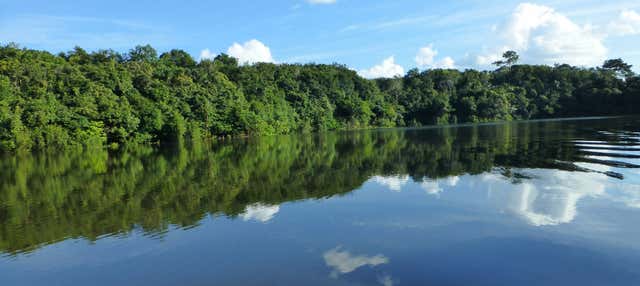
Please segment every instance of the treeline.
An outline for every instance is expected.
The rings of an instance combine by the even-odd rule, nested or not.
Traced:
[[[390,79],[366,80],[343,65],[295,64],[260,64],[241,66],[235,59],[223,54],[212,60],[196,61],[185,51],[173,50],[159,55],[151,46],[137,46],[124,55],[108,49],[90,53],[80,48],[56,55],[47,52],[20,48],[13,44],[0,47],[0,150],[59,148],[90,146],[117,146],[123,143],[153,143],[193,138],[287,133],[374,127],[417,126],[433,124],[591,115],[610,115],[634,112],[640,105],[640,78],[631,73],[629,64],[615,60],[601,68],[584,69],[566,65],[548,66],[514,65],[514,61],[505,61],[505,65],[494,72],[446,70],[409,71],[406,76]]]

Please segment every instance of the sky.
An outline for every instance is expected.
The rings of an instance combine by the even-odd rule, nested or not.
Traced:
[[[640,1],[551,0],[534,2],[457,0],[453,1],[406,0],[319,0],[221,1],[111,0],[107,1],[47,0],[0,0],[0,44],[14,42],[24,47],[58,52],[71,50],[77,45],[87,50],[112,49],[124,53],[136,45],[150,44],[160,52],[181,48],[197,59],[212,58],[223,52],[235,57],[245,64],[260,62],[293,63],[341,63],[369,78],[401,75],[413,68],[491,69],[491,65],[505,50],[516,50],[521,56],[521,64],[543,64],[568,63],[573,65],[589,67],[601,65],[606,58],[622,58],[640,72]]]

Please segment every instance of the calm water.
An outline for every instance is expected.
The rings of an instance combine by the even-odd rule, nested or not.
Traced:
[[[0,285],[564,285],[640,285],[640,118],[608,118],[417,129],[347,132],[300,136],[287,136],[216,143],[166,147],[162,149],[141,148],[109,154],[103,151],[0,157]]]

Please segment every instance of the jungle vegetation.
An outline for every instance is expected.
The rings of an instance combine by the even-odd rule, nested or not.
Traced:
[[[613,59],[596,68],[583,68],[566,65],[519,65],[517,52],[507,52],[495,71],[459,70],[411,70],[403,77],[368,80],[342,65],[257,63],[253,65],[239,65],[236,59],[223,54],[212,60],[195,61],[186,51],[173,50],[160,54],[150,46],[138,46],[123,54],[110,50],[88,52],[78,47],[66,53],[54,54],[9,44],[0,47],[0,150],[9,151],[51,148],[55,149],[92,146],[115,147],[128,143],[151,143],[179,141],[185,139],[274,134],[380,127],[419,126],[437,124],[560,117],[628,114],[640,109],[640,77],[631,72],[631,66],[620,59]]]

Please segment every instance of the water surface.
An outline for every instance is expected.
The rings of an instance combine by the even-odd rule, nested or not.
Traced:
[[[99,150],[0,157],[0,285],[640,285],[640,119],[631,117],[527,122],[418,129],[395,129],[262,138],[213,143],[183,144],[158,149],[136,148],[110,153]]]

